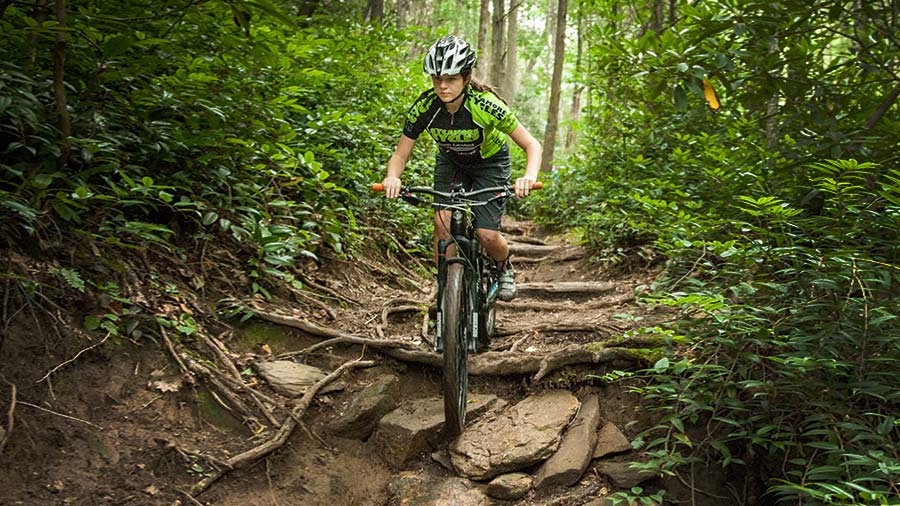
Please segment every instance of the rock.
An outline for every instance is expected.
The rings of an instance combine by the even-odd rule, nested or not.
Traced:
[[[533,479],[530,475],[523,473],[513,473],[502,475],[497,477],[488,484],[486,491],[487,495],[494,498],[505,500],[516,500],[521,498],[528,494],[532,487]]]
[[[578,409],[579,401],[567,390],[551,390],[527,398],[509,409],[484,418],[467,429],[449,448],[453,465],[460,474],[476,480],[486,480],[505,473],[522,469],[547,458],[555,452],[559,445],[561,434]]]
[[[629,468],[631,462],[627,461],[601,461],[594,467],[597,472],[608,477],[613,485],[619,488],[626,489],[630,489],[649,479],[656,477],[656,475],[650,471],[636,470]]]
[[[460,478],[447,478],[441,479],[429,478],[417,473],[403,472],[389,482],[388,489],[391,494],[390,505],[404,506],[408,505],[423,506],[490,506],[490,499],[470,481]]]
[[[323,379],[328,374],[321,370],[312,366],[296,363],[291,361],[281,360],[283,361],[259,362],[254,363],[254,367],[257,371],[277,393],[290,397],[302,396],[310,386]],[[341,381],[335,381],[323,388],[320,393],[334,392],[346,387]]]
[[[355,394],[347,407],[339,418],[331,424],[330,431],[335,434],[344,437],[362,440],[370,436],[377,426],[381,418],[396,407],[399,401],[399,378],[392,374],[386,374],[379,377],[369,386]]]
[[[597,395],[590,395],[581,402],[581,406],[575,419],[564,436],[556,453],[547,460],[538,470],[535,477],[535,489],[541,489],[556,486],[571,486],[579,480],[590,463],[597,440],[597,428],[600,418],[599,401]]]
[[[453,470],[452,462],[450,459],[449,453],[445,450],[441,450],[432,452],[431,456],[433,461],[438,463],[445,468],[452,471]]]
[[[380,421],[369,442],[379,450],[382,456],[388,463],[399,467],[407,460],[430,446],[437,447],[441,441],[444,423],[443,400],[439,398],[427,398],[408,402],[384,416]],[[494,406],[505,402],[490,394],[480,395],[470,393],[467,417],[474,416]]]
[[[598,435],[598,440],[593,454],[593,458],[601,458],[605,456],[632,450],[632,446],[628,440],[616,425],[612,423],[608,423],[603,426]]]
[[[584,506],[616,506],[616,503],[612,499],[608,498],[598,498],[600,499],[595,499],[585,504]]]

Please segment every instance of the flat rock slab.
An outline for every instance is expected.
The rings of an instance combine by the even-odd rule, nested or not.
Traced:
[[[315,367],[284,360],[267,362],[257,362],[252,365],[263,378],[277,393],[290,397],[295,397],[303,395],[309,387],[326,377],[327,373]],[[345,384],[339,380],[325,386],[320,393],[326,393],[340,390],[345,388]]]
[[[470,481],[458,477],[438,479],[411,472],[402,472],[388,483],[388,489],[391,495],[390,506],[491,506],[491,500],[480,488]]]
[[[531,475],[524,473],[511,473],[498,476],[488,484],[486,492],[491,497],[504,500],[516,500],[521,498],[528,494],[532,487],[533,483],[533,479]]]
[[[557,450],[562,433],[577,411],[580,403],[576,397],[566,390],[550,390],[527,398],[512,407],[485,417],[470,427],[450,445],[449,450],[454,467],[461,475],[477,480],[487,480],[502,474],[520,470],[547,458]]]
[[[372,434],[382,417],[395,408],[399,402],[399,378],[391,373],[377,377],[372,384],[354,394],[352,399],[346,409],[341,412],[339,418],[332,423],[329,430],[335,434],[344,437],[363,440]]]
[[[624,489],[630,489],[645,481],[657,477],[654,473],[647,471],[631,469],[631,462],[625,461],[601,461],[593,468],[599,473],[607,477],[614,486]]]
[[[543,463],[536,473],[534,483],[535,489],[541,489],[557,486],[571,486],[579,480],[590,463],[597,440],[597,429],[600,419],[600,411],[598,395],[589,395],[581,403],[581,408],[564,436],[556,453]]]
[[[442,398],[428,398],[406,402],[379,420],[376,430],[368,442],[376,447],[387,462],[395,466],[401,466],[405,461],[429,447],[438,447],[443,436],[444,421],[443,402]],[[502,406],[505,402],[490,394],[469,394],[469,402],[467,408],[467,419],[493,407]]]
[[[629,441],[626,437],[616,425],[612,423],[606,423],[599,432],[596,446],[593,454],[593,458],[601,458],[606,456],[624,452],[631,451],[632,447]]]

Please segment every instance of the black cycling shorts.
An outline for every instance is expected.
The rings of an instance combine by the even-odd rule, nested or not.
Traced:
[[[489,187],[509,185],[511,165],[508,145],[505,145],[498,153],[487,159],[472,163],[461,164],[454,161],[439,151],[435,157],[434,180],[434,190],[444,192],[449,192],[452,183],[461,182],[466,190],[471,191]],[[476,228],[495,230],[499,230],[501,226],[501,218],[505,212],[506,204],[505,199],[498,199],[488,204],[472,207],[474,214],[474,223]],[[489,193],[476,196],[478,200],[486,201],[495,196]],[[435,197],[435,202],[443,202],[446,200]]]

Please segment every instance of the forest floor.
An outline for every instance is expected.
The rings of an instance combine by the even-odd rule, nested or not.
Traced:
[[[424,360],[393,358],[376,344],[389,341],[427,352],[428,307],[434,283],[413,266],[423,261],[407,257],[391,263],[375,251],[367,258],[330,262],[306,281],[327,297],[324,304],[268,303],[258,311],[279,317],[256,318],[217,335],[245,381],[266,399],[279,398],[247,367],[252,361],[269,360],[321,343],[330,334],[376,342],[374,346],[338,342],[309,354],[305,361],[329,372],[360,357],[373,362],[372,367],[348,369],[339,376],[343,389],[310,397],[302,410],[295,410],[294,425],[284,439],[238,469],[227,469],[237,456],[273,442],[272,423],[245,424],[214,389],[207,389],[199,375],[183,373],[162,341],[123,339],[100,346],[99,341],[80,350],[62,345],[65,335],[39,326],[40,319],[24,314],[9,320],[0,352],[0,370],[5,448],[0,445],[0,505],[237,505],[315,506],[411,504],[388,489],[392,478],[405,469],[439,477],[451,474],[426,451],[396,468],[365,441],[334,436],[328,432],[353,394],[386,370],[399,376],[403,401],[440,396],[440,369]],[[634,288],[651,283],[658,273],[648,268],[609,273],[591,263],[582,250],[565,236],[550,236],[527,223],[506,222],[505,227],[518,252],[517,279],[523,289],[515,301],[498,305],[497,335],[490,349],[520,356],[547,356],[599,342],[621,342],[626,331],[671,318],[665,309],[636,304]],[[557,368],[490,373],[491,363],[484,363],[487,373],[470,376],[470,392],[491,393],[511,403],[546,389],[568,389],[579,396],[591,393],[599,395],[602,422],[613,422],[631,439],[651,424],[650,415],[637,409],[639,399],[619,383],[599,379],[608,371],[652,366],[648,361],[605,361],[592,357],[560,361]],[[587,504],[617,489],[590,466],[576,485],[512,501],[493,501],[502,505]],[[310,332],[285,324],[286,319],[306,323],[323,332]],[[210,306],[180,304],[190,315]],[[290,418],[274,413],[286,428]],[[197,483],[205,481],[204,492],[197,494]],[[571,287],[571,292],[553,291],[560,286]]]

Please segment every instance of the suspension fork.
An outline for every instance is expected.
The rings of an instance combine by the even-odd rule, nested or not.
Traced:
[[[443,317],[442,313],[444,293],[447,280],[447,272],[450,265],[454,263],[462,263],[467,274],[466,279],[466,286],[469,299],[468,308],[470,315],[469,347],[472,348],[477,337],[477,303],[478,297],[474,290],[479,290],[478,281],[480,274],[473,271],[478,267],[474,252],[478,247],[469,221],[465,212],[455,208],[452,212],[450,231],[451,239],[438,241],[437,247],[438,267],[438,282],[436,330],[435,348],[438,353],[443,351]],[[447,256],[451,246],[455,246],[455,255]]]

